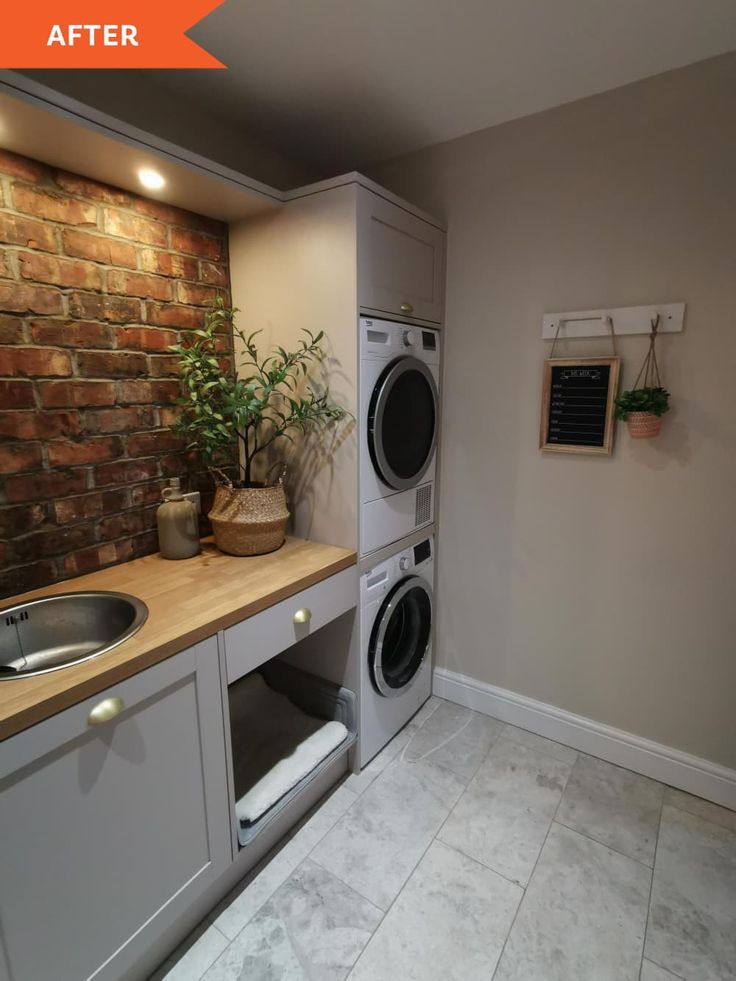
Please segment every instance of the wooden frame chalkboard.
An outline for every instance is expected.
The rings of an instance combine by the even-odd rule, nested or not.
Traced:
[[[547,359],[544,363],[543,393],[540,435],[540,449],[544,451],[579,454],[611,455],[614,424],[614,402],[617,393],[620,364],[618,356],[605,358]]]

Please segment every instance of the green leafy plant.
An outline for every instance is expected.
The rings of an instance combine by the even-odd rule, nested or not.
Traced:
[[[659,417],[669,410],[669,400],[670,394],[664,387],[652,387],[636,388],[622,393],[615,401],[615,414],[617,419],[625,421],[629,413],[636,412],[647,412]]]
[[[171,346],[170,350],[179,356],[179,371],[185,393],[178,403],[183,409],[180,420],[172,428],[187,438],[187,448],[197,449],[215,478],[229,486],[246,487],[259,485],[253,481],[253,461],[280,440],[294,442],[293,435],[335,422],[346,416],[346,410],[329,400],[328,391],[317,392],[307,379],[311,369],[324,358],[322,330],[314,336],[307,329],[295,352],[279,347],[262,359],[254,342],[259,331],[247,335],[233,323],[237,309],[230,309],[219,299],[206,316],[204,328],[191,331],[181,343]],[[224,325],[230,326],[242,343],[245,354],[236,374],[223,369],[218,343]],[[235,465],[239,476],[234,482],[227,474]]]

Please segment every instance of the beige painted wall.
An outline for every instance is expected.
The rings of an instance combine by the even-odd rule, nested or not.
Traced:
[[[418,152],[374,171],[370,176],[449,221],[448,296],[445,356],[439,587],[439,662],[447,668],[736,768],[736,168],[736,61],[733,54]],[[674,405],[658,442],[635,444],[620,425],[612,458],[546,456],[537,450],[542,362],[548,348],[540,339],[543,312],[681,300],[687,301],[686,332],[662,338],[661,360]],[[632,383],[647,343],[643,336],[622,339],[623,384]],[[567,351],[598,354],[605,346],[579,341]]]

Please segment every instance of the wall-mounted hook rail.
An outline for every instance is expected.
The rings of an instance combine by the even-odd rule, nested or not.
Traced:
[[[542,329],[542,338],[552,340],[557,336],[559,340],[573,338],[610,336],[612,323],[616,337],[629,334],[649,334],[651,330],[651,321],[658,317],[658,333],[682,332],[684,323],[685,303],[675,303],[645,306],[576,311],[544,314]]]

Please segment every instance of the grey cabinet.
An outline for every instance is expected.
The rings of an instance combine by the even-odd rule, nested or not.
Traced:
[[[358,282],[359,306],[368,310],[438,323],[442,323],[444,312],[444,230],[361,186],[358,199]]]
[[[0,978],[16,981],[74,981],[121,978],[149,947],[224,871],[232,859],[224,749],[223,718],[217,643],[213,637],[148,669],[0,744]],[[120,713],[102,724],[91,723],[90,712],[106,699],[119,699],[110,709]]]

